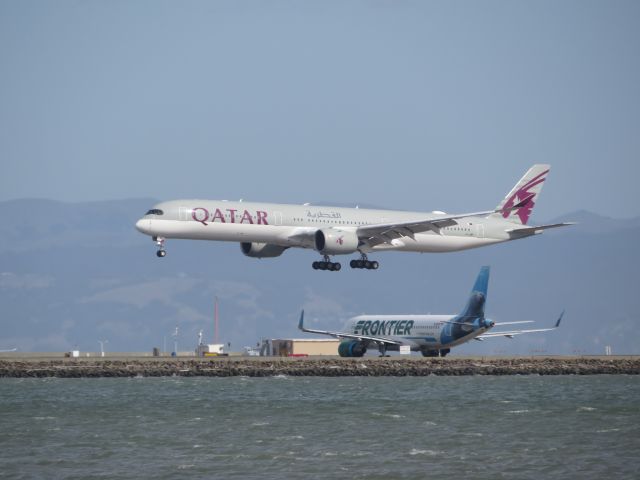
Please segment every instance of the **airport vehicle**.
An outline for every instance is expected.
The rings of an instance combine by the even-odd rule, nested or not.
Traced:
[[[549,172],[549,165],[539,164],[531,167],[516,185],[494,210],[450,215],[439,211],[430,213],[321,206],[199,200],[177,200],[158,203],[135,224],[139,231],[152,237],[157,246],[157,257],[165,257],[165,239],[192,239],[239,242],[243,255],[254,258],[279,257],[286,249],[294,247],[313,249],[323,256],[323,260],[313,262],[312,267],[317,270],[339,271],[342,264],[330,260],[333,255],[359,254],[359,258],[351,260],[350,267],[358,269],[378,269],[379,261],[369,260],[368,254],[379,251],[446,252],[469,249],[522,238],[538,234],[547,229],[569,225],[565,223],[529,226],[527,222]]]
[[[554,327],[524,330],[509,330],[496,332],[490,331],[496,326],[530,323],[532,321],[518,321],[497,323],[485,317],[484,307],[486,302],[490,272],[490,267],[486,266],[481,268],[465,307],[459,315],[360,315],[347,320],[343,330],[337,332],[304,328],[304,309],[301,313],[298,328],[304,332],[327,335],[343,340],[338,347],[338,354],[343,357],[362,357],[371,346],[377,346],[381,356],[385,356],[387,351],[399,351],[401,346],[409,347],[409,351],[419,351],[426,357],[446,356],[452,347],[474,340],[483,340],[488,338],[501,337],[512,338],[516,335],[554,330],[559,327],[564,311],[558,318]]]

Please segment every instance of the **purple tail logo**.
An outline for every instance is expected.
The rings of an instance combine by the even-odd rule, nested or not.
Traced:
[[[523,225],[526,224],[535,205],[534,199],[536,194],[529,191],[546,180],[545,176],[550,170],[546,170],[530,180],[519,188],[506,202],[502,210],[502,217],[507,218],[511,215],[513,206],[529,198],[529,201],[515,211]]]

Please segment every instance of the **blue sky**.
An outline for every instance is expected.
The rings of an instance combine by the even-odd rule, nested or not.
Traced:
[[[484,1],[335,1],[311,2],[207,1],[53,2],[0,0],[0,162],[0,200],[33,197],[79,201],[151,196],[160,199],[199,197],[291,202],[324,201],[369,203],[391,208],[458,211],[492,208],[532,163],[550,163],[553,171],[537,208],[537,218],[548,219],[580,208],[620,218],[640,215],[640,205],[636,200],[640,141],[640,3],[632,1]]]

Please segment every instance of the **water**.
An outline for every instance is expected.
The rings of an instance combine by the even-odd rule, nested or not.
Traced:
[[[377,479],[434,477],[534,479],[547,478],[636,478],[640,469],[640,376],[488,377],[365,378],[242,378],[24,379],[0,379],[0,478],[175,478],[242,479],[320,478]]]

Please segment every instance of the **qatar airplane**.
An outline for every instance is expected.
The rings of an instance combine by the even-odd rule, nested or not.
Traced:
[[[494,332],[490,330],[495,326],[529,323],[532,321],[518,321],[497,323],[485,317],[484,309],[487,296],[490,268],[486,266],[481,268],[472,290],[470,297],[463,311],[457,315],[360,315],[347,320],[343,331],[337,332],[304,328],[304,309],[301,314],[298,328],[304,332],[327,335],[342,339],[338,349],[339,355],[343,357],[362,357],[370,346],[375,345],[379,350],[380,356],[384,356],[388,350],[398,351],[401,346],[408,346],[411,351],[419,351],[426,357],[446,356],[452,347],[474,340],[483,340],[487,338],[502,337],[512,338],[517,335],[529,333],[550,331],[559,327],[564,311],[558,318],[554,327],[528,330],[513,330]]]
[[[572,224],[564,223],[530,226],[527,222],[549,172],[549,165],[539,164],[531,167],[516,185],[495,209],[476,213],[450,214],[439,211],[429,213],[304,205],[237,202],[206,200],[178,200],[159,203],[147,212],[135,225],[139,231],[152,237],[158,247],[157,257],[165,257],[165,239],[190,239],[238,242],[244,255],[255,258],[278,257],[287,249],[293,247],[313,249],[323,256],[323,260],[312,262],[313,269],[339,271],[342,264],[331,261],[331,256],[357,253],[361,257],[350,261],[351,268],[377,269],[380,263],[367,259],[371,252],[393,250],[415,252],[446,252],[464,250],[527,237],[541,233],[545,230]]]

